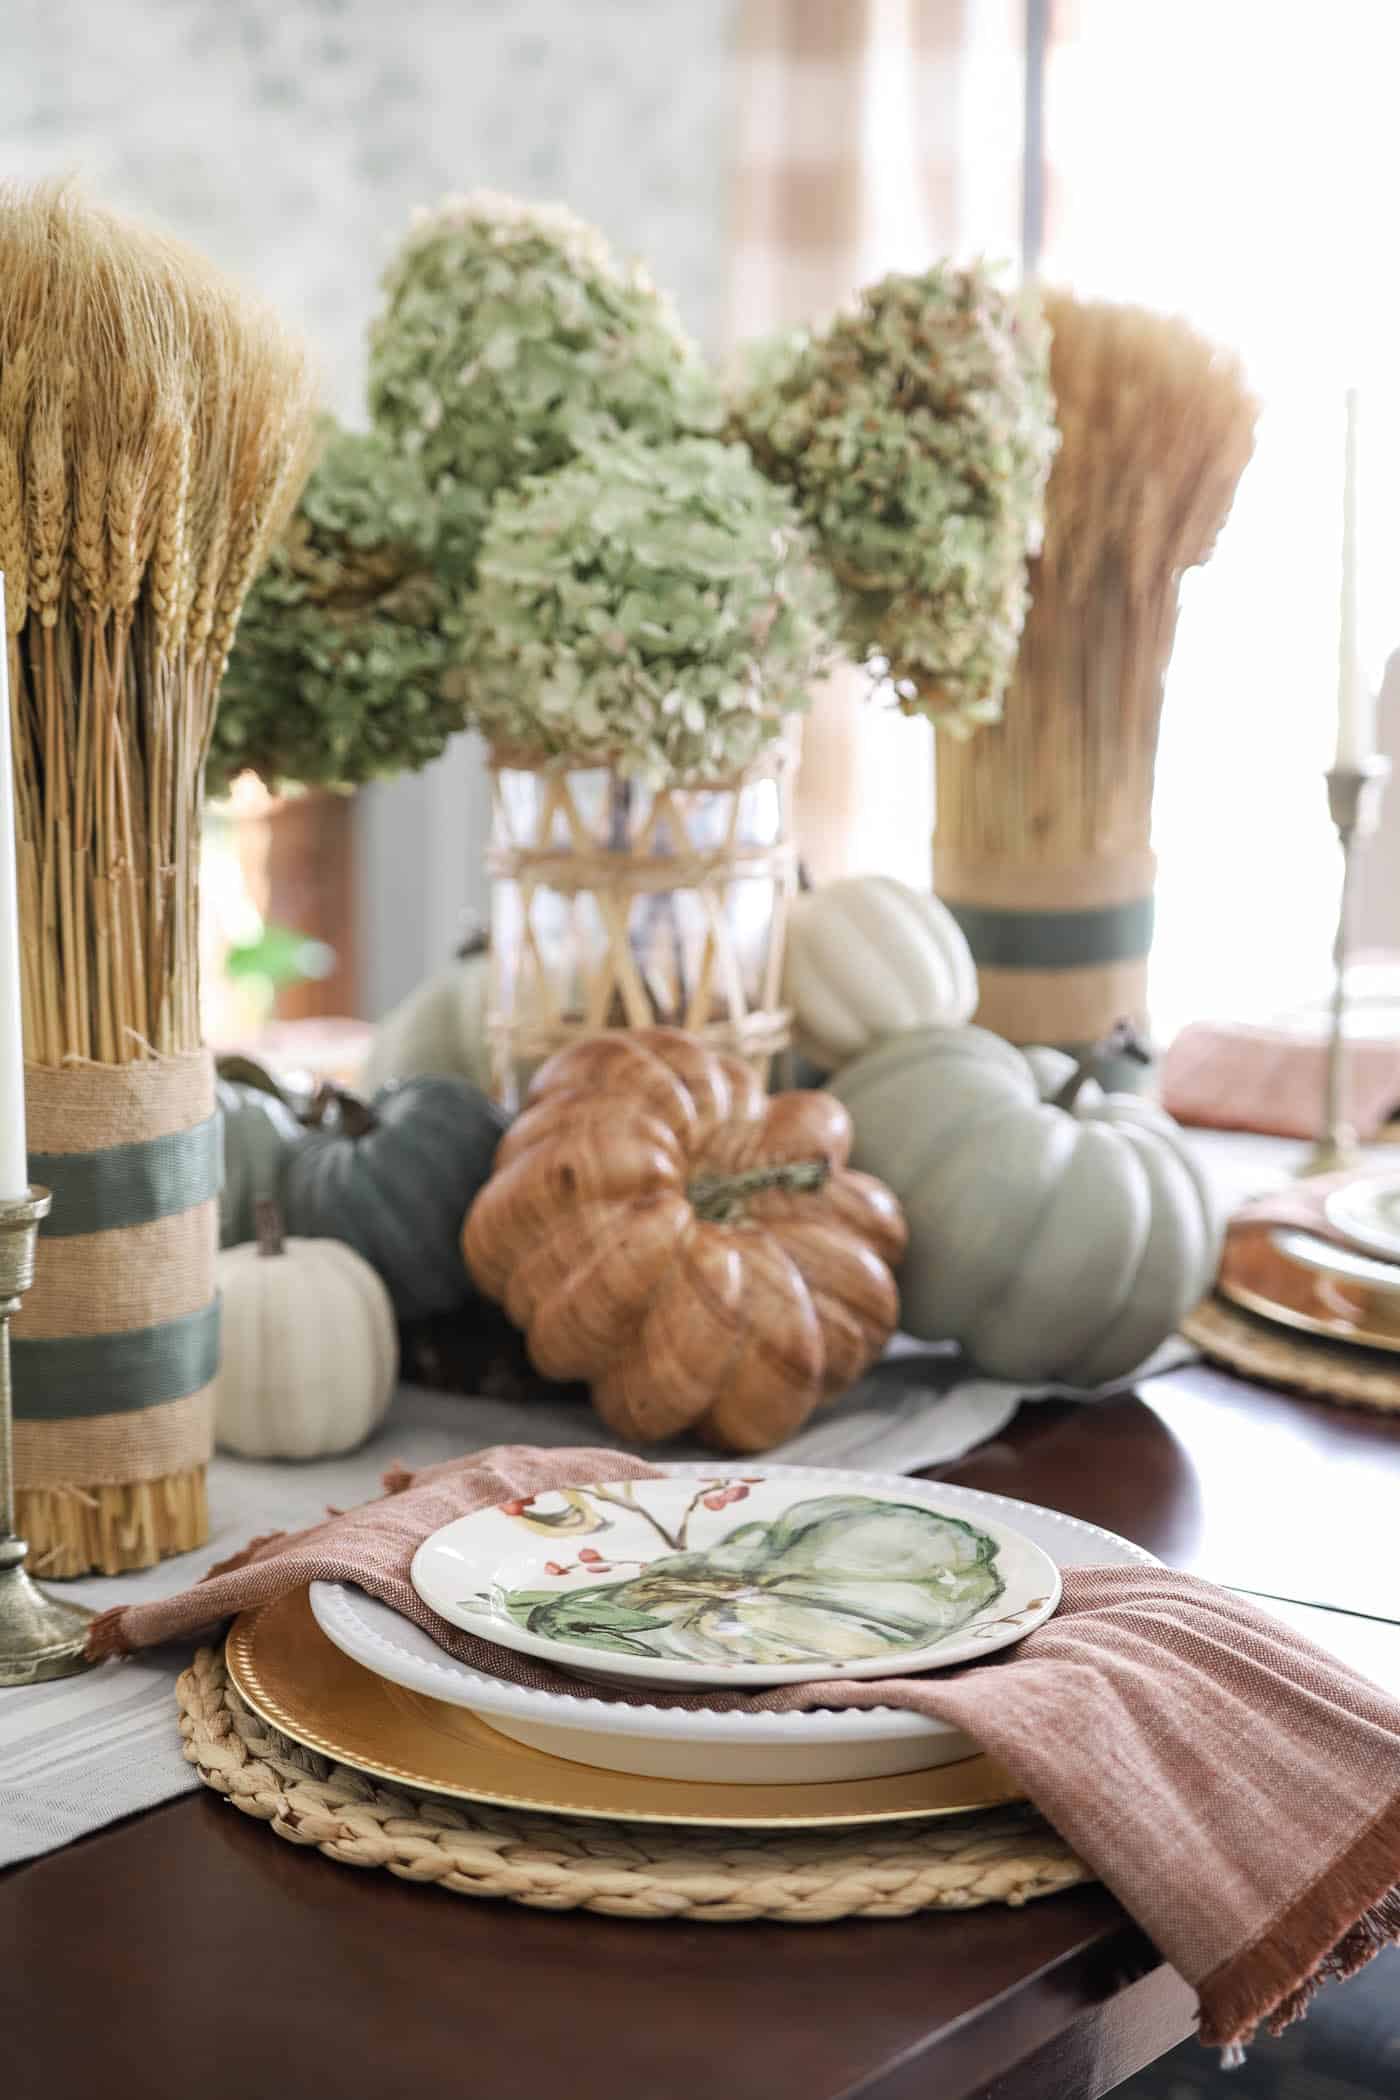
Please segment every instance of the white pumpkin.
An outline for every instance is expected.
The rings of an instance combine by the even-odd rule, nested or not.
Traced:
[[[800,1053],[823,1071],[834,1071],[892,1036],[935,1025],[959,1025],[971,1018],[978,1001],[977,971],[967,941],[952,914],[937,899],[882,875],[840,879],[796,899],[788,930],[783,1001],[793,1010],[795,1041]]]
[[[423,1076],[465,1077],[484,1090],[489,1090],[491,1079],[487,1016],[489,958],[483,951],[454,961],[431,976],[386,1016],[375,1033],[362,1079],[363,1091],[374,1091],[394,1080]]]
[[[397,1328],[388,1291],[363,1257],[339,1241],[283,1239],[275,1204],[259,1205],[259,1240],[226,1249],[217,1259],[222,1300],[222,1360],[214,1388],[215,1431],[218,1447],[248,1458],[307,1459],[337,1455],[360,1446],[385,1417],[394,1389],[398,1364]]]
[[[910,1230],[907,1253],[897,1273],[903,1328],[924,1339],[955,1339],[993,1376],[1094,1386],[1129,1376],[1210,1288],[1219,1254],[1219,1226],[1210,1190],[1182,1132],[1162,1111],[1134,1095],[1103,1094],[1068,1057],[1044,1050],[1026,1055],[985,1030],[928,1029],[889,1043],[841,1071],[832,1087],[855,1122],[852,1164],[883,1179],[901,1200]]]

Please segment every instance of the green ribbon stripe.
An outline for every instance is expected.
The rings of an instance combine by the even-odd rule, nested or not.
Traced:
[[[141,1410],[198,1392],[210,1383],[219,1366],[220,1303],[217,1298],[206,1307],[171,1321],[129,1332],[43,1338],[12,1338],[15,1417],[30,1421],[53,1421]]]
[[[41,1230],[46,1237],[69,1237],[139,1226],[195,1207],[218,1196],[223,1181],[223,1155],[220,1119],[217,1113],[194,1127],[147,1140],[81,1153],[30,1153],[30,1180],[52,1191],[53,1207]]]
[[[1012,969],[1074,969],[1142,959],[1149,953],[1153,933],[1154,901],[1151,895],[1122,904],[1094,909],[1068,911],[990,908],[944,900],[962,930],[977,962],[989,967]]]

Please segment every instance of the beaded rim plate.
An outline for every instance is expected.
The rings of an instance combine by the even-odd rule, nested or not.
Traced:
[[[274,1727],[306,1747],[361,1772],[419,1790],[503,1807],[601,1820],[744,1828],[815,1828],[949,1816],[1002,1805],[1024,1798],[1006,1772],[982,1754],[921,1772],[872,1779],[806,1784],[739,1785],[638,1777],[566,1761],[505,1738],[476,1715],[397,1686],[354,1663],[320,1631],[303,1590],[237,1618],[225,1646],[229,1678],[244,1701]]]
[[[441,1649],[409,1621],[348,1584],[313,1584],[309,1597],[322,1630],[360,1665],[431,1698],[471,1708],[498,1730],[557,1755],[600,1766],[670,1777],[765,1781],[774,1776],[837,1779],[910,1771],[968,1754],[968,1738],[926,1717],[891,1707],[786,1713],[700,1710],[604,1698],[582,1680],[574,1693],[524,1687],[470,1668]],[[1040,1545],[1061,1569],[1085,1565],[1158,1565],[1148,1551],[1116,1534],[1061,1512],[981,1490],[939,1482],[939,1501],[974,1521],[998,1517]],[[908,1489],[907,1476],[854,1470],[845,1477],[871,1489]],[[713,1468],[678,1462],[667,1471],[694,1480]],[[768,1467],[764,1470],[810,1480],[810,1469]]]

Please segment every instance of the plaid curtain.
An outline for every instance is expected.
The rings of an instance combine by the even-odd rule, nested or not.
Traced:
[[[891,269],[921,270],[940,254],[1015,253],[1021,176],[1021,9],[1018,0],[743,0],[737,72],[738,110],[728,329],[732,344],[827,316],[858,287]],[[798,833],[803,856],[816,879],[877,870],[927,884],[932,820],[932,741],[927,728],[870,703],[865,675],[848,667],[827,682],[807,719],[798,795]]]

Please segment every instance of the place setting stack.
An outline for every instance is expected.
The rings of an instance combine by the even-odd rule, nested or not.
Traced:
[[[813,1468],[654,1467],[611,1453],[505,1451],[392,1493],[339,1532],[333,1523],[220,1580],[252,1594],[270,1581],[281,1594],[236,1618],[221,1665],[208,1653],[181,1684],[188,1752],[209,1782],[258,1814],[278,1814],[335,1847],[357,1826],[381,1847],[381,1863],[556,1907],[623,1908],[702,1916],[886,1913],[1030,1897],[1089,1878],[1089,1870],[1024,1803],[1023,1790],[953,1722],[877,1703],[807,1704],[807,1686],[868,1688],[887,1675],[977,1660],[1014,1642],[1053,1613],[1062,1589],[1058,1561],[1149,1565],[1148,1555],[1091,1527],[990,1496],[900,1478]],[[322,1790],[307,1827],[294,1782],[279,1781],[274,1812],[262,1788],[279,1739],[332,1759],[346,1785],[335,1815]],[[491,1493],[507,1478],[521,1489],[437,1527],[412,1550],[412,1507]],[[480,1828],[507,1842],[482,1868],[461,1867]],[[322,1559],[360,1577],[280,1586]],[[723,1833],[724,1863],[696,1878],[705,1835]],[[374,1807],[366,1776],[394,1794],[392,1831]],[[547,1874],[537,1858],[551,1828],[561,1846]],[[879,1862],[901,1866],[898,1884],[871,1884]],[[418,1797],[418,1816],[404,1820],[403,1789]]]

